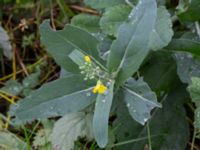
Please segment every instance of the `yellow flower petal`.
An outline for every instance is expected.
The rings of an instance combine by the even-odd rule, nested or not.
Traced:
[[[85,56],[84,58],[86,62],[91,63],[91,58],[89,56]]]
[[[94,87],[92,91],[93,93],[97,93],[98,90],[97,87]]]
[[[100,82],[98,81],[95,87],[94,87],[92,92],[94,93],[98,93],[97,92],[100,87]]]
[[[107,89],[107,87],[103,85],[102,84],[98,90],[98,93],[103,94]]]
[[[107,87],[103,85],[101,81],[99,80],[98,79],[96,86],[94,87],[92,92],[95,93],[99,92],[97,93],[102,94],[107,90]]]

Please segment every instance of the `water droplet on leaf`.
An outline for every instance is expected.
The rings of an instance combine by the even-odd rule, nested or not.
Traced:
[[[149,118],[144,118],[144,122],[146,122],[148,119]]]
[[[107,100],[103,99],[102,102],[105,103],[106,101]]]
[[[86,96],[91,96],[91,93],[89,91],[87,94],[86,92]]]

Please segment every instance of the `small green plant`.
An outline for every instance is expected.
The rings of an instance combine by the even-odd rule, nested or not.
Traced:
[[[88,110],[87,107],[94,107],[94,112],[91,108],[89,113],[93,113],[93,131],[94,137],[100,147],[105,147],[108,142],[108,123],[110,111],[113,101],[117,101],[118,97],[114,95],[122,95],[120,100],[124,100],[131,116],[138,122],[143,125],[147,122],[150,117],[151,110],[156,107],[162,107],[157,101],[156,95],[143,80],[141,77],[137,80],[131,77],[136,73],[151,48],[151,43],[157,43],[157,41],[151,41],[151,39],[156,40],[157,36],[156,30],[157,24],[157,6],[155,0],[146,1],[144,0],[140,0],[138,5],[133,9],[128,18],[118,29],[117,38],[113,43],[109,52],[107,59],[103,60],[100,56],[100,52],[98,48],[98,40],[93,36],[87,32],[71,25],[67,25],[62,31],[54,31],[49,25],[49,21],[44,21],[40,28],[41,34],[41,39],[43,43],[59,65],[66,70],[70,72],[70,75],[65,76],[42,87],[25,99],[20,101],[17,106],[13,106],[11,109],[11,114],[15,116],[15,121],[22,122],[31,121],[35,119],[43,119],[49,117],[61,116],[72,112]]]
[[[191,54],[200,55],[195,49],[199,49],[199,40],[192,40],[188,38],[195,38],[194,33],[184,33],[179,39],[180,33],[176,33],[175,38],[172,40],[174,33],[172,29],[172,20],[176,21],[177,17],[184,22],[184,20],[188,21],[188,15],[184,15],[185,12],[190,12],[190,7],[186,8],[186,3],[181,2],[177,8],[177,16],[173,18],[165,7],[163,1],[149,0],[130,1],[128,0],[84,0],[85,4],[100,11],[96,15],[84,14],[79,14],[73,17],[70,24],[68,24],[61,30],[56,30],[50,26],[51,22],[46,19],[40,26],[41,43],[47,48],[47,52],[52,56],[61,69],[61,75],[57,80],[47,83],[31,93],[23,99],[18,101],[16,105],[12,105],[9,112],[13,119],[12,121],[17,124],[24,124],[36,120],[41,120],[54,117],[61,117],[55,124],[53,129],[48,131],[49,136],[47,141],[42,135],[43,143],[38,143],[42,134],[36,137],[36,146],[47,146],[51,147],[50,141],[55,149],[70,150],[76,146],[74,143],[77,139],[82,138],[88,141],[95,140],[100,148],[110,149],[115,146],[119,146],[130,143],[140,140],[137,144],[124,146],[123,149],[144,149],[144,145],[148,144],[149,150],[154,149],[160,149],[181,150],[185,148],[189,137],[188,124],[185,118],[186,114],[183,104],[187,102],[188,96],[184,83],[189,84],[188,90],[197,107],[195,114],[195,125],[197,132],[199,129],[199,104],[198,100],[199,82],[199,78],[193,78],[191,83],[191,77],[200,75],[198,71],[199,61],[196,61]],[[178,52],[176,51],[185,51],[193,53]],[[180,78],[181,82],[177,79],[177,73]],[[93,142],[91,149],[96,146]],[[196,132],[194,137],[199,134]]]
[[[130,13],[127,20],[124,20],[118,28],[117,33],[117,38],[112,43],[107,59],[101,59],[99,48],[98,49],[99,42],[96,37],[86,31],[71,25],[66,25],[64,29],[59,31],[52,30],[49,25],[49,21],[44,21],[40,27],[41,39],[43,43],[47,48],[49,53],[53,56],[56,62],[64,69],[70,73],[57,80],[43,86],[26,98],[20,101],[17,106],[12,106],[10,113],[15,116],[15,121],[24,123],[36,119],[44,119],[50,117],[62,116],[71,113],[78,111],[84,111],[93,114],[92,126],[94,137],[98,144],[101,148],[105,147],[108,142],[108,128],[109,116],[112,104],[116,101],[124,101],[132,118],[143,125],[150,119],[152,110],[156,107],[162,107],[157,101],[156,94],[152,92],[147,83],[140,76],[137,80],[132,77],[137,71],[150,50],[151,46],[155,47],[155,45],[166,45],[167,44],[157,43],[158,34],[156,30],[159,26],[159,22],[157,14],[159,10],[157,7],[155,0],[140,0],[138,4]],[[160,11],[166,11],[163,6]],[[94,107],[94,111],[87,107]],[[122,97],[122,99],[118,99],[118,97]]]

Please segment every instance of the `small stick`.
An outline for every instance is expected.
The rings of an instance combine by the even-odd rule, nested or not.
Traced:
[[[89,13],[96,15],[100,15],[100,13],[99,13],[95,10],[83,7],[75,5],[70,5],[70,8],[77,10],[82,12]]]
[[[22,69],[26,75],[27,77],[29,74],[22,60],[19,55],[17,48],[15,48],[15,53],[19,63]]]

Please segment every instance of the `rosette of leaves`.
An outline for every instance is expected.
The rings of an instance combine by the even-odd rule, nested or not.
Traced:
[[[116,94],[120,94],[131,116],[134,120],[143,125],[146,123],[151,116],[151,111],[157,107],[161,107],[161,104],[157,102],[156,94],[149,87],[142,77],[137,80],[132,77],[138,70],[151,49],[153,49],[151,45],[152,41],[151,40],[159,38],[158,34],[154,34],[160,27],[157,23],[159,19],[157,5],[155,0],[140,0],[130,13],[128,19],[122,22],[117,31],[117,38],[112,42],[109,54],[107,60],[102,60],[99,54],[99,41],[93,35],[82,29],[71,25],[66,25],[63,30],[58,31],[51,28],[48,20],[44,21],[40,26],[41,40],[46,47],[48,52],[54,59],[58,65],[66,71],[61,78],[46,84],[37,90],[32,92],[29,96],[19,101],[16,106],[12,106],[9,113],[14,117],[14,121],[19,124],[29,122],[36,119],[44,119],[49,117],[64,116],[68,114],[83,111],[93,113],[92,127],[94,137],[98,144],[101,148],[105,147],[108,142],[108,127],[110,110],[113,102],[116,101],[115,96]],[[103,86],[104,91],[99,91],[96,93],[94,89],[99,86]],[[156,43],[160,49],[167,44]],[[156,35],[154,39],[151,37]],[[75,137],[78,137],[77,132]]]

